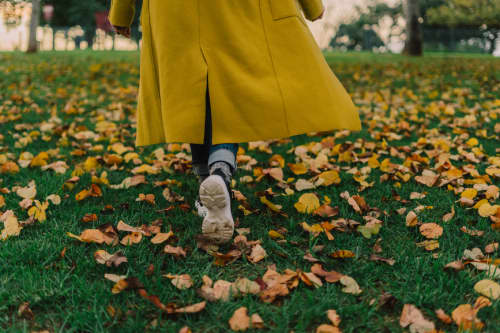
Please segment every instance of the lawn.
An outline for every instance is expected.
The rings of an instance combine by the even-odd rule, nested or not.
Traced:
[[[326,59],[358,105],[364,128],[359,134],[342,131],[304,135],[275,141],[243,144],[238,155],[239,167],[233,183],[239,201],[232,205],[240,235],[235,242],[217,248],[200,240],[201,220],[193,211],[198,184],[191,172],[188,145],[174,144],[134,148],[136,94],[139,77],[139,55],[135,52],[79,52],[40,53],[39,55],[0,52],[0,222],[0,295],[0,326],[3,332],[137,332],[146,331],[176,332],[187,326],[194,332],[231,332],[229,321],[237,309],[246,307],[249,316],[258,314],[264,323],[255,323],[248,331],[292,332],[362,332],[394,332],[459,331],[459,324],[473,331],[500,332],[499,269],[500,216],[498,187],[500,175],[500,60],[490,57],[432,55],[411,59],[396,55],[348,54],[326,53]],[[246,326],[248,320],[240,309],[230,324]],[[327,318],[327,310],[335,310],[341,322]],[[182,307],[195,304],[199,307],[182,314]],[[207,278],[217,282],[212,289]]]

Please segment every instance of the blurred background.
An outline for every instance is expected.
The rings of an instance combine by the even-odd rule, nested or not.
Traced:
[[[423,51],[484,53],[500,56],[500,0],[324,0],[327,9],[324,18],[309,25],[320,47],[325,50],[403,53],[418,55]],[[77,49],[110,50],[133,50],[140,47],[141,32],[138,18],[134,21],[131,40],[114,35],[107,19],[110,0],[36,0],[30,1],[0,0],[0,51],[72,50]],[[136,15],[139,16],[142,1],[138,0]]]

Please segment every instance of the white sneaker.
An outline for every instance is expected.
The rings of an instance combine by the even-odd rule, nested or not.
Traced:
[[[207,216],[208,212],[208,209],[197,199],[194,204],[197,211],[198,216],[203,217]]]
[[[234,222],[231,211],[231,201],[228,188],[222,177],[218,175],[211,175],[200,184],[199,195],[202,204],[207,210],[207,214],[204,218],[202,226],[202,232],[205,237],[219,243],[224,243],[230,241],[232,238],[234,230]]]

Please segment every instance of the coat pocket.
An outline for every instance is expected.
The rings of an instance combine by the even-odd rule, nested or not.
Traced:
[[[297,5],[295,0],[269,0],[270,3],[271,13],[273,20],[278,20],[286,18],[291,17],[297,16],[299,14]]]

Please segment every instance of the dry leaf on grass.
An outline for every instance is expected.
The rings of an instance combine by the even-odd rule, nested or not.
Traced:
[[[174,247],[170,245],[166,245],[164,249],[164,253],[171,254],[172,254],[178,257],[186,257],[186,253],[183,248],[179,247]]]
[[[405,304],[402,311],[400,318],[400,323],[401,327],[406,328],[404,327],[410,326],[410,331],[418,333],[427,333],[435,329],[434,323],[425,319],[423,315],[418,308],[411,304]]]
[[[171,274],[169,273],[162,276],[169,278],[171,281],[172,285],[181,290],[188,289],[193,286],[193,282],[190,275],[188,274],[183,274],[179,275]]]
[[[164,242],[174,235],[175,234],[171,231],[167,233],[158,233],[149,241],[154,244],[159,244]]]
[[[474,329],[481,330],[485,325],[476,317],[478,309],[474,309],[470,304],[462,304],[457,307],[452,313],[452,318],[456,324],[458,326],[466,330]]]
[[[123,239],[119,242],[123,245],[127,246],[140,243],[142,239],[142,233],[138,232],[133,232],[123,237]]]
[[[435,239],[439,238],[442,234],[443,232],[443,228],[437,224],[435,223],[425,223],[421,225],[419,229],[422,235],[429,239]]]
[[[450,324],[453,322],[452,318],[448,315],[447,315],[443,309],[442,309],[435,310],[435,313],[438,318],[444,323],[446,324]]]
[[[352,277],[345,275],[340,278],[339,282],[345,286],[342,290],[343,292],[348,293],[355,295],[362,293],[362,290],[357,283]]]
[[[486,279],[485,279],[478,282],[474,285],[474,290],[479,293],[494,300],[500,298],[500,284],[492,280]]]
[[[96,261],[100,264],[104,264],[109,267],[113,266],[118,267],[119,265],[128,261],[126,257],[123,255],[121,251],[118,251],[113,254],[110,254],[104,250],[98,250],[94,253],[94,257]]]
[[[235,311],[229,321],[229,325],[232,330],[235,331],[246,331],[250,326],[250,317],[248,316],[247,309],[246,307],[241,307]]]
[[[298,212],[303,213],[310,214],[320,207],[320,203],[318,197],[313,193],[306,193],[302,195],[299,198],[298,202],[294,204],[294,206]]]
[[[331,325],[325,324],[323,324],[318,327],[317,328],[315,332],[318,333],[341,333],[340,329],[337,327]]]
[[[267,254],[264,248],[259,244],[256,244],[252,249],[251,253],[248,258],[252,263],[256,263],[260,261],[266,257],[268,255]]]
[[[331,321],[332,325],[337,326],[339,326],[341,319],[339,315],[337,314],[336,310],[331,309],[327,311],[327,318]]]

